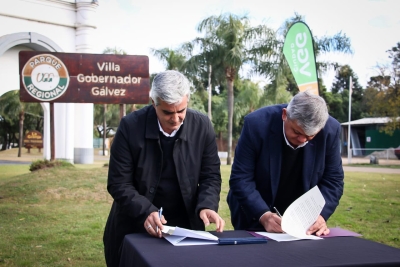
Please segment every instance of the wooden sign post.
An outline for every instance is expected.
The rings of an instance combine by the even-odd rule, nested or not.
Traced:
[[[43,138],[41,133],[37,131],[29,131],[24,137],[23,141],[24,145],[24,147],[28,149],[28,153],[30,153],[30,149],[33,148],[38,148],[40,153],[40,151],[43,147]]]

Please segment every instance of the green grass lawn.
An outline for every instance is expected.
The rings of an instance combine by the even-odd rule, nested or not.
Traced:
[[[107,167],[96,166],[92,168],[79,166],[66,168],[48,169],[30,173],[28,165],[2,165],[0,174],[0,266],[105,266],[103,252],[102,235],[112,200],[106,191]],[[336,212],[328,222],[329,227],[340,227],[357,232],[362,234],[364,238],[400,248],[399,234],[400,226],[400,179],[399,175],[370,173],[345,173],[345,193]],[[228,181],[230,173],[230,166],[223,165],[221,168],[223,179],[219,214],[226,220],[226,230],[232,230],[226,198],[228,190]],[[214,226],[209,226],[206,230],[214,230]]]
[[[392,246],[400,248],[400,175],[396,174],[362,173],[363,172],[345,172],[345,188],[343,196],[337,209],[328,222],[329,227],[339,226],[362,234],[364,238],[372,240]]]

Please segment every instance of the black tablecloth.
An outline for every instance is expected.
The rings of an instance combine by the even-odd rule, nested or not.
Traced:
[[[139,266],[187,266],[194,267],[227,266],[231,267],[240,266],[312,266],[400,266],[400,249],[392,247],[357,237],[341,237],[327,238],[323,240],[305,240],[286,242],[278,242],[271,240],[264,244],[224,245],[173,246],[166,240],[152,237],[147,234],[131,234],[124,237],[120,266],[128,267]],[[245,231],[226,231],[222,233],[211,232],[218,237],[246,237],[251,235]]]

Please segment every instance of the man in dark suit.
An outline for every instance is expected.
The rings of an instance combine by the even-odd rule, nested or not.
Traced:
[[[188,104],[190,97],[190,83],[184,75],[176,71],[166,71],[158,74],[154,79],[150,93],[152,104],[124,117],[121,121],[114,139],[111,149],[107,188],[114,200],[106,225],[103,239],[105,248],[105,255],[107,266],[118,266],[123,238],[127,234],[145,232],[152,236],[161,238],[163,226],[168,220],[168,225],[197,230],[203,230],[211,222],[216,224],[216,230],[222,233],[225,221],[217,214],[221,184],[220,165],[214,131],[210,121],[204,114],[188,109]],[[162,206],[164,213],[160,220],[158,211]]]
[[[230,180],[230,189],[227,199],[231,214],[232,223],[235,229],[257,229],[270,232],[282,232],[281,225],[281,218],[272,211],[274,206],[282,214],[292,202],[317,184],[326,202],[318,220],[308,229],[307,234],[325,235],[329,233],[326,222],[335,210],[343,193],[343,171],[340,153],[340,124],[333,118],[329,116],[325,101],[320,97],[305,91],[295,95],[289,104],[268,106],[255,111],[246,116],[240,138],[237,145]]]

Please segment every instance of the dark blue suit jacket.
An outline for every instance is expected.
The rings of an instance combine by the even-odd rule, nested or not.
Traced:
[[[287,107],[287,104],[264,107],[251,113],[245,117],[243,129],[235,151],[234,161],[230,179],[230,189],[227,199],[231,214],[232,224],[236,230],[254,229],[263,228],[259,222],[259,218],[273,207],[279,184],[282,163],[283,122],[282,117],[282,109]],[[340,152],[340,123],[330,116],[325,126],[304,148],[303,175],[303,191],[306,192],[317,184],[325,199],[326,203],[321,213],[326,221],[333,214],[343,193],[344,177]]]

